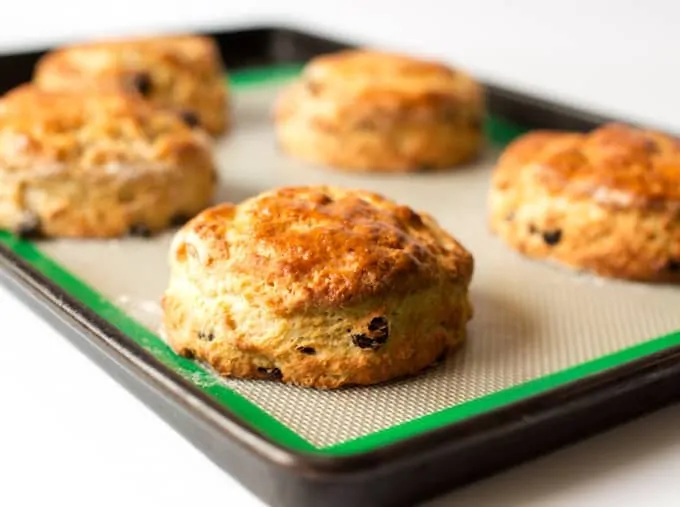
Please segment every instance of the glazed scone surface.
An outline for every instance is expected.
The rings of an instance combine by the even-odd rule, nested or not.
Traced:
[[[473,272],[473,257],[431,218],[372,193],[331,187],[291,187],[266,192],[237,205],[223,204],[202,212],[175,235],[170,254],[171,275],[168,288],[163,298],[164,326],[170,345],[179,353],[204,360],[224,376],[273,379],[304,386],[331,388],[355,384],[373,384],[420,371],[462,340],[472,311],[466,294]]]
[[[350,50],[322,56],[310,61],[304,69],[300,79],[283,91],[274,110],[279,144],[289,154],[311,162],[347,170],[385,172],[420,171],[449,168],[471,160],[479,153],[483,140],[482,126],[485,106],[483,88],[467,74],[438,63],[419,60],[401,55],[371,50]]]
[[[209,139],[202,131],[190,128],[175,115],[155,108],[139,98],[113,92],[82,93],[48,92],[26,84],[0,98],[0,227],[28,235],[79,237],[115,237],[130,233],[149,234],[164,228],[183,217],[190,217],[210,204],[215,187],[216,176]]]
[[[608,124],[587,134],[543,131],[530,133],[513,142],[501,157],[493,175],[490,203],[492,228],[514,248],[531,257],[551,259],[604,276],[645,281],[680,282],[680,140],[659,132],[637,129],[623,124]]]
[[[229,125],[229,95],[222,62],[216,43],[208,37],[188,35],[171,35],[89,43],[65,47],[49,53],[37,63],[34,74],[34,83],[47,90],[70,91],[78,89],[88,89],[134,93],[180,115],[192,126],[195,122],[214,135],[225,132]]]

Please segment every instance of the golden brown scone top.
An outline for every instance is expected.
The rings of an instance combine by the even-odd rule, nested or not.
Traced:
[[[465,104],[481,104],[483,100],[482,88],[467,74],[436,62],[420,60],[403,55],[380,51],[359,49],[342,51],[314,58],[304,69],[303,78],[309,88],[320,94],[332,94],[338,99],[366,101],[385,107],[400,107],[411,104],[459,101]]]
[[[119,76],[130,72],[132,77],[137,70],[156,64],[167,68],[189,72],[198,80],[205,76],[210,77],[223,71],[218,49],[215,42],[209,37],[190,35],[174,35],[111,40],[67,46],[46,54],[36,65],[34,79],[39,85],[43,79],[43,75],[49,74],[51,87],[56,87],[55,76],[61,76],[65,86],[71,87],[83,75],[88,76],[87,84],[93,78],[100,77],[102,83],[116,84],[116,80],[107,79],[111,76]]]
[[[262,286],[255,290],[271,310],[284,314],[360,302],[365,298],[382,294],[407,294],[422,288],[452,280],[467,285],[472,277],[473,260],[470,254],[426,214],[418,214],[379,195],[363,191],[321,186],[281,188],[252,198],[239,205],[222,204],[201,213],[181,229],[175,238],[170,257],[183,261],[190,257],[193,282],[202,283],[207,294],[214,291],[218,280],[231,279],[231,283],[252,289],[257,285]]]
[[[501,157],[494,175],[494,183],[501,186],[512,184],[530,166],[532,175],[547,187],[551,192],[576,196],[589,196],[601,204],[617,207],[663,208],[680,208],[680,139],[656,131],[639,129],[622,124],[612,123],[603,126],[587,134],[551,131],[538,131],[527,134],[511,143]]]
[[[198,151],[205,151],[207,141],[201,133],[191,129],[174,114],[158,110],[141,99],[120,93],[48,92],[29,84],[17,88],[0,98],[0,170],[7,172],[38,170],[43,163],[55,169],[59,167],[68,171],[86,171],[109,164],[164,163],[176,163]]]

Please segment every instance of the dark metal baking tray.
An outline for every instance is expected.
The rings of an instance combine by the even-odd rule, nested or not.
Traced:
[[[410,505],[552,450],[675,401],[680,394],[680,347],[674,344],[620,365],[473,417],[360,453],[341,455],[326,455],[289,448],[257,429],[158,360],[103,317],[83,304],[14,250],[0,243],[0,278],[102,368],[164,418],[211,459],[265,501],[279,506],[343,506]],[[351,45],[287,28],[264,27],[230,32],[209,33],[218,40],[227,67],[234,69],[305,61],[321,53],[347,48]],[[553,103],[486,83],[491,113],[527,128],[590,129],[610,119]],[[0,56],[0,93],[28,80],[40,52]]]

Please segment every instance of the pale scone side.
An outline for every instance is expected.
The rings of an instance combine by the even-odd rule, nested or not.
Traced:
[[[84,93],[47,92],[26,84],[0,99],[0,227],[25,235],[76,237],[115,237],[127,234],[151,234],[192,216],[211,204],[216,184],[216,172],[209,139],[200,132],[189,128],[174,115],[157,110],[142,100],[116,93]]]
[[[278,143],[285,152],[306,161],[349,171],[368,172],[405,172],[447,169],[469,161],[477,156],[483,143],[484,93],[482,87],[464,72],[435,63],[377,51],[355,50],[317,57],[306,66],[300,79],[282,92],[274,109]]]
[[[213,135],[220,135],[230,128],[230,96],[223,63],[216,42],[207,37],[188,35],[175,35],[102,41],[64,47],[46,54],[36,65],[33,80],[36,85],[46,90],[69,91],[78,89],[112,91],[136,94],[179,115],[191,126],[200,125]]]
[[[528,134],[511,144],[501,158],[494,173],[489,200],[491,228],[512,247],[531,258],[551,259],[576,269],[590,271],[602,276],[652,282],[680,282],[680,201],[676,200],[680,192],[672,186],[673,181],[680,182],[680,144],[663,134],[641,132],[624,126],[610,125],[590,134],[539,132]]]

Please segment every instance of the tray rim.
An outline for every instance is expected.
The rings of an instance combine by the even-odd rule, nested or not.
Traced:
[[[175,372],[161,363],[118,330],[109,322],[88,308],[13,252],[5,244],[0,244],[0,263],[8,273],[50,306],[92,337],[115,358],[120,366],[133,369],[142,374],[167,395],[184,402],[188,410],[200,408],[200,415],[226,435],[236,439],[273,463],[302,469],[305,473],[318,474],[352,473],[384,463],[385,459],[403,458],[420,447],[435,444],[455,437],[451,430],[458,429],[465,434],[471,425],[498,426],[487,420],[489,415],[502,422],[506,416],[513,420],[513,415],[531,413],[533,403],[539,406],[553,397],[564,400],[574,395],[571,391],[576,390],[583,396],[590,390],[611,386],[668,360],[680,356],[680,346],[674,346],[655,351],[639,359],[523,400],[460,422],[451,424],[357,454],[343,455],[311,454],[284,446],[244,423],[240,418],[223,410],[186,380],[178,377]],[[575,110],[552,103],[551,109],[560,114],[576,115]],[[667,336],[649,340],[642,345],[674,337],[680,342],[680,331]],[[549,103],[525,95],[524,98],[543,107]],[[183,390],[195,398],[189,405],[181,395]],[[596,121],[594,115],[587,114],[583,122],[602,121],[601,117]],[[496,91],[511,97],[513,92],[497,87]],[[281,30],[277,27],[252,28],[252,30]],[[2,60],[14,55],[0,55]],[[199,401],[202,405],[194,405],[193,401]]]
[[[665,363],[680,365],[680,346],[673,346],[647,355],[635,361],[607,370],[461,421],[434,429],[361,453],[345,455],[317,454],[287,447],[247,424],[227,407],[219,404],[190,382],[178,375],[105,319],[85,306],[0,241],[0,275],[6,275],[65,322],[96,341],[90,341],[102,350],[122,368],[142,376],[164,396],[197,415],[212,428],[275,465],[293,470],[297,473],[314,477],[325,476],[351,475],[382,466],[394,466],[426,447],[435,447],[445,442],[455,442],[456,438],[467,441],[480,437],[480,433],[497,431],[508,425],[532,418],[547,408],[557,406],[559,410],[567,411],[569,402],[582,403],[589,392],[593,398],[601,396],[603,392],[620,390],[623,382],[632,382],[631,375],[636,370],[642,383],[644,373],[654,378],[662,373],[658,368]],[[561,401],[563,405],[549,403],[552,399]]]

